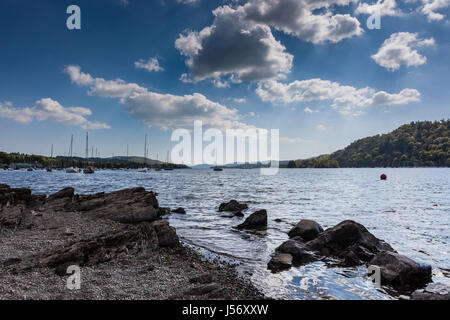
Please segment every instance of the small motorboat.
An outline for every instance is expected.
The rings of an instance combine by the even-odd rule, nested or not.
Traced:
[[[148,171],[148,169],[146,168],[142,168],[138,170],[138,172],[143,173],[147,173]]]
[[[91,174],[95,173],[95,171],[93,167],[91,166],[89,166],[83,170],[83,173],[86,174]]]
[[[28,171],[33,171],[33,169],[31,167],[26,170]]]
[[[80,171],[79,169],[75,167],[76,168],[72,167],[70,167],[66,169],[66,173],[79,173]]]
[[[223,169],[218,167],[214,167],[213,170],[217,172],[223,171]]]

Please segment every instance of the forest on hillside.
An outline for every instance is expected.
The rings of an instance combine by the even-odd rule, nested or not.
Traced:
[[[286,166],[289,168],[322,168],[345,167],[450,167],[449,146],[450,148],[450,120],[442,120],[440,121],[425,121],[413,122],[402,126],[388,134],[378,135],[361,139],[354,142],[342,150],[337,151],[331,154],[305,160],[289,161]]]

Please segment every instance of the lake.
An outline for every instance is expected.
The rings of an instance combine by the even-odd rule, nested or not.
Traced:
[[[38,194],[50,194],[69,186],[74,187],[77,193],[109,192],[120,189],[139,186],[157,192],[160,205],[173,208],[182,207],[186,209],[187,215],[172,214],[169,219],[185,243],[206,254],[239,264],[238,269],[242,274],[248,276],[257,287],[271,297],[289,299],[397,299],[399,294],[386,288],[377,289],[367,280],[365,267],[353,268],[336,268],[328,266],[323,262],[317,262],[275,274],[266,270],[267,263],[276,247],[288,238],[287,233],[300,219],[313,219],[326,228],[331,227],[344,220],[354,220],[362,224],[374,235],[386,241],[399,252],[419,262],[431,264],[433,268],[433,281],[450,284],[450,168],[389,168],[385,169],[281,169],[275,176],[261,176],[259,170],[225,169],[222,173],[209,170],[181,170],[140,173],[136,171],[97,171],[94,175],[68,174],[62,171],[49,172],[41,171],[0,171],[0,183],[6,183],[13,187],[28,187]],[[249,209],[244,212],[246,216],[258,209],[267,209],[269,219],[267,231],[255,233],[233,229],[243,218],[224,218],[217,211],[219,204],[233,199],[249,204]],[[379,179],[381,172],[388,175],[387,182]]]

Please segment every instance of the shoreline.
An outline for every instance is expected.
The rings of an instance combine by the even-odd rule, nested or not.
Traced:
[[[211,262],[180,242],[175,230],[162,217],[165,209],[159,207],[154,193],[141,188],[130,189],[92,195],[75,195],[73,188],[67,188],[49,197],[33,195],[29,189],[16,189],[0,184],[0,247],[2,254],[0,261],[0,275],[2,279],[0,290],[0,299],[86,299],[101,300],[105,299],[160,300],[171,299],[176,300],[219,299],[259,300],[266,298],[248,280],[240,277],[234,267],[225,263]],[[65,286],[69,275],[65,271],[70,264],[80,266],[81,290],[70,290]]]

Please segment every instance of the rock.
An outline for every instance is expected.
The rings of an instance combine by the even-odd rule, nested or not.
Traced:
[[[8,205],[24,204],[28,203],[31,199],[31,190],[26,188],[11,188],[7,185],[3,184],[1,185],[0,186],[0,205],[5,205],[10,206]]]
[[[450,287],[444,284],[440,283],[431,283],[424,289],[419,289],[413,292],[411,296],[412,301],[413,300],[450,300]]]
[[[208,273],[207,274],[203,274],[199,276],[192,278],[188,281],[191,283],[198,283],[203,284],[212,283],[213,281],[213,275]]]
[[[171,227],[167,221],[165,220],[158,220],[156,221],[151,223],[150,226],[154,228],[156,232],[159,246],[164,247],[175,247],[179,245],[179,239],[177,234],[175,228]]]
[[[185,209],[180,207],[181,208],[178,208],[174,210],[170,211],[173,213],[182,214],[186,214],[186,213]]]
[[[323,233],[323,228],[316,222],[312,220],[302,219],[295,227],[290,230],[288,234],[290,238],[297,237],[295,236],[300,236],[302,237],[304,241],[309,241],[315,239],[322,231]]]
[[[429,265],[420,264],[407,257],[394,252],[382,251],[375,256],[370,262],[370,265],[380,266],[382,284],[386,284],[407,289],[416,289],[424,286],[432,280],[432,273],[431,266]]]
[[[292,255],[293,260],[293,264],[300,265],[312,262],[317,260],[316,255],[308,250],[305,244],[297,240],[291,239],[279,246],[276,250],[276,252],[283,253]]]
[[[255,212],[248,217],[243,223],[237,226],[238,229],[259,229],[266,228],[267,226],[267,211],[263,209]]]
[[[160,214],[160,216],[169,215],[171,212],[170,208],[166,207],[161,207],[159,208]]]
[[[25,209],[23,205],[14,205],[16,206],[8,207],[4,207],[0,212],[0,225],[11,228],[18,227],[24,219],[25,212],[24,211]]]
[[[68,198],[72,199],[74,196],[74,188],[70,187],[67,187],[53,194],[48,197],[48,201],[52,201],[58,199],[64,198]]]
[[[193,296],[204,295],[213,292],[213,291],[221,289],[221,288],[218,284],[214,283],[209,283],[211,284],[206,284],[197,286],[189,289],[184,292],[185,295],[189,295]]]
[[[248,208],[247,204],[241,204],[237,201],[236,200],[232,200],[227,203],[221,203],[219,207],[219,212],[225,211],[234,212],[238,212],[242,210],[244,210]]]
[[[244,217],[244,214],[240,211],[235,213],[234,212],[234,216],[239,217]]]
[[[275,222],[280,223],[282,222],[282,219],[276,218],[278,219],[274,219]]]
[[[274,272],[283,270],[288,269],[292,267],[293,257],[291,254],[285,253],[276,253],[271,259],[268,264],[268,269],[274,271]]]
[[[96,264],[108,261],[116,257],[123,252],[147,250],[155,251],[158,247],[158,238],[155,229],[146,222],[137,226],[113,232],[106,233],[89,239],[77,241],[65,246],[60,246],[40,254],[22,259],[15,264],[8,265],[15,272],[25,271],[37,267],[48,267],[52,268],[61,267],[57,272],[62,272],[63,266],[67,266],[72,264],[81,266],[89,264]]]
[[[347,261],[351,261],[351,265],[354,265],[355,261],[355,255],[362,262],[368,262],[377,254],[382,251],[394,251],[390,245],[374,236],[362,225],[350,220],[342,222],[335,226],[326,230],[318,235],[315,239],[307,242],[307,248],[317,252],[324,256],[340,258],[344,260],[345,264],[345,257],[347,257]]]

